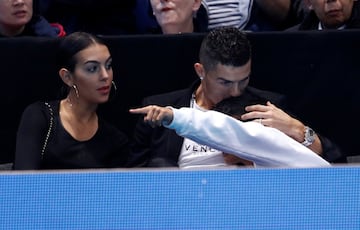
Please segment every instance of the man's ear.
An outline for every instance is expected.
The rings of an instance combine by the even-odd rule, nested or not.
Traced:
[[[71,86],[73,85],[73,81],[71,73],[65,68],[61,68],[59,71],[59,75],[62,80],[66,85]]]
[[[205,77],[205,71],[204,66],[200,63],[195,63],[194,66],[194,68],[197,74],[201,80]]]

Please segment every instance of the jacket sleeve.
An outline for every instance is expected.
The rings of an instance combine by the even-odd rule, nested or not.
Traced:
[[[136,124],[133,137],[133,141],[131,145],[131,153],[128,158],[127,167],[142,167],[147,165],[149,158],[151,154],[151,139],[153,131],[154,131],[152,127],[147,124],[143,121],[143,116],[140,116]],[[145,98],[142,103],[143,106],[145,106],[149,104],[149,103],[146,98]]]
[[[347,159],[346,156],[340,148],[340,147],[326,137],[322,136],[321,134],[317,133],[318,136],[321,142],[322,148],[323,149],[322,156],[324,159],[332,163],[347,163]]]
[[[174,119],[167,127],[176,131],[178,135],[191,139],[201,144],[207,145],[211,147],[227,153],[233,154],[237,156],[254,162],[257,167],[312,167],[329,166],[330,164],[318,155],[280,131],[276,129],[264,126],[256,122],[243,122],[221,113],[214,111],[210,111],[204,112],[188,108],[182,108],[180,109],[173,109],[174,113]]]

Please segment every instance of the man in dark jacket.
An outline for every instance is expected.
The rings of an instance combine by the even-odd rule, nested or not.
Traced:
[[[304,18],[303,22],[287,30],[293,31],[298,30],[314,30],[337,29],[355,29],[360,28],[360,22],[359,1],[349,0],[306,0],[309,11],[308,15]]]
[[[251,48],[245,32],[233,27],[220,27],[210,31],[204,39],[200,48],[200,62],[194,64],[195,70],[200,79],[189,88],[160,95],[151,96],[144,99],[143,106],[151,105],[170,106],[175,108],[188,107],[204,111],[213,109],[222,100],[233,97],[242,97],[245,114],[240,117],[242,121],[256,120],[265,126],[276,128],[331,162],[335,161],[343,156],[334,144],[314,131],[303,123],[290,115],[280,108],[282,100],[281,96],[267,91],[252,88],[248,86],[251,72]],[[140,118],[135,131],[133,153],[130,157],[129,166],[164,167],[178,167],[182,168],[197,167],[214,167],[230,165],[225,160],[222,152],[181,137],[174,132],[163,127],[153,128]]]

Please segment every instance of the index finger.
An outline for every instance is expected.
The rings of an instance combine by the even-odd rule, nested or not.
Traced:
[[[129,109],[129,112],[135,114],[147,114],[149,112],[150,108],[151,107],[148,106],[144,107],[132,109]]]

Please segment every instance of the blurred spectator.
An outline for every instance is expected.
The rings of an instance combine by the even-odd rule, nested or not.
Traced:
[[[303,5],[303,0],[230,0],[226,1],[220,0],[202,0],[202,3],[196,15],[196,20],[200,22],[200,25],[206,25],[206,30],[202,29],[200,32],[222,26],[233,26],[237,28],[252,31],[263,31],[284,30],[301,22],[307,9]],[[149,0],[137,0],[137,5],[136,9],[138,33],[146,33],[158,31],[159,26],[154,16]],[[170,4],[177,1],[167,0],[169,1],[163,1],[164,4]],[[154,2],[159,0],[151,0]]]
[[[251,10],[250,18],[244,29],[251,31],[278,31],[284,30],[297,24],[301,22],[308,11],[305,5],[303,0],[254,0],[253,6]]]
[[[207,30],[208,21],[207,14],[204,8],[201,4],[201,0],[189,0],[185,1],[181,0],[170,0],[166,1],[160,0],[137,0],[136,14],[138,19],[137,24],[139,34],[140,33],[153,33],[157,34],[161,33],[166,34],[185,33],[194,32],[206,32]]]
[[[336,29],[355,29],[360,28],[360,19],[359,2],[356,0],[304,0],[309,10],[309,12],[301,23],[289,29],[290,31],[295,30],[313,30]]]
[[[215,0],[203,0],[202,4],[204,5],[208,13],[209,19],[209,29],[211,29],[222,26],[233,26],[237,28],[252,31],[264,31],[283,30],[298,23],[302,20],[305,8],[303,7],[302,0],[241,0],[231,0],[227,1]]]
[[[170,0],[166,1],[160,0],[150,0],[154,16],[155,16],[157,21],[161,28],[162,33],[166,34],[183,33],[200,32],[202,29],[200,24],[197,20],[196,14],[199,9],[201,5],[201,0]]]
[[[136,5],[134,11],[135,16],[136,14],[136,32],[139,34],[155,33],[153,32],[159,30],[159,26],[154,15],[153,14],[152,8],[150,2],[150,0],[136,0]]]
[[[227,1],[219,0],[203,0],[202,3],[206,10],[208,14],[209,20],[209,29],[212,29],[223,26],[232,26],[240,29],[244,29],[250,17],[253,3],[253,0],[231,0]]]
[[[65,36],[65,32],[61,24],[55,23],[50,24],[45,18],[35,12],[33,6],[33,0],[0,0],[0,37],[30,36],[60,37]]]
[[[59,22],[63,25],[67,33],[71,33],[77,31],[82,31],[94,34],[101,35],[135,34],[135,18],[134,11],[136,0],[39,0],[38,9],[43,15],[50,20]]]

